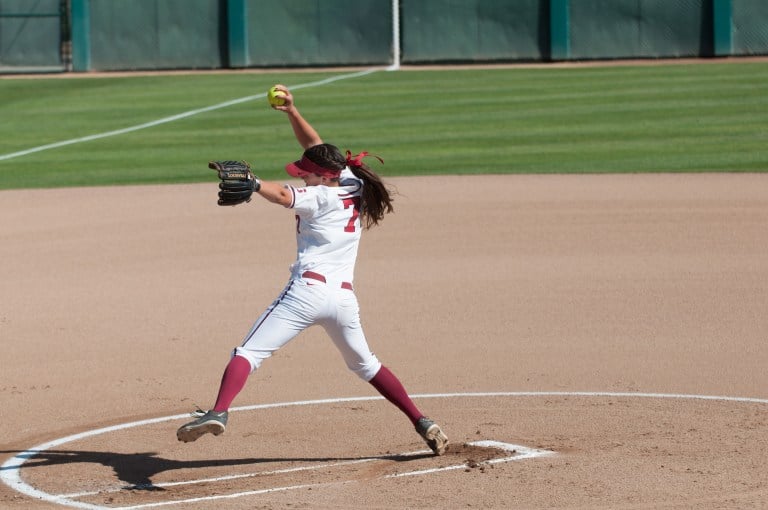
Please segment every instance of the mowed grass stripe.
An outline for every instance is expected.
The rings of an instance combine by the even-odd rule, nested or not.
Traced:
[[[378,168],[384,175],[572,172],[765,171],[768,167],[768,67],[762,63],[740,63],[625,66],[612,67],[460,69],[381,72],[295,92],[302,111],[327,141],[355,151],[368,150],[384,157],[386,164]],[[262,101],[252,101],[120,136],[49,150],[0,162],[0,188],[213,181],[205,162],[211,159],[247,158],[263,178],[283,178],[282,166],[301,152],[285,119]],[[17,80],[0,80],[0,155],[59,141],[124,128],[266,91],[274,82],[296,85],[335,76],[331,73],[272,73]]]

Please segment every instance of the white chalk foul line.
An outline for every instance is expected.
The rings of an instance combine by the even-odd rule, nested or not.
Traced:
[[[21,468],[25,462],[48,449],[70,442],[106,433],[163,422],[189,418],[188,413],[132,422],[83,432],[44,443],[20,453],[6,461],[0,468],[0,479],[11,488],[29,497],[68,507],[95,510],[114,510],[114,507],[106,507],[70,500],[65,497],[53,495],[32,487],[21,479]],[[741,397],[677,394],[609,392],[475,392],[466,393],[414,394],[412,398],[474,398],[497,397],[605,397],[628,398],[673,399],[704,400],[741,403],[768,404],[768,399]],[[339,398],[255,405],[232,408],[231,411],[246,411],[284,407],[317,405],[337,403],[382,400],[382,397],[361,397]],[[265,489],[251,494],[288,490],[307,486]]]
[[[16,152],[0,155],[0,161],[14,158],[38,152],[70,145],[129,133],[176,121],[203,113],[266,97],[266,92],[254,95],[248,96],[197,109],[192,110],[141,124],[120,129],[62,141],[31,148]],[[370,74],[379,69],[369,69],[359,72],[331,77],[323,80],[290,86],[293,90],[324,85],[341,80],[354,78]]]

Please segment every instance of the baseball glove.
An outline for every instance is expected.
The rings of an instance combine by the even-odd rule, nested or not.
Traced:
[[[218,198],[218,205],[223,206],[234,206],[244,202],[249,202],[253,193],[258,191],[261,187],[260,180],[253,175],[250,169],[250,165],[245,161],[239,161],[227,160],[225,161],[212,161],[208,163],[209,168],[216,170],[220,180]]]

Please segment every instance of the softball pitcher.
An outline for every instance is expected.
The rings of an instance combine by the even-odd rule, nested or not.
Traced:
[[[312,126],[301,115],[288,88],[275,85],[285,101],[272,107],[286,113],[298,141],[304,150],[301,159],[285,166],[289,175],[303,180],[305,185],[300,187],[260,180],[239,162],[212,162],[210,166],[220,172],[219,205],[233,205],[250,201],[251,193],[257,193],[267,200],[293,210],[296,218],[297,257],[291,268],[290,279],[281,293],[256,321],[239,346],[234,349],[230,361],[224,371],[216,401],[212,409],[198,412],[197,418],[177,429],[177,438],[184,442],[194,441],[206,433],[218,435],[224,432],[231,403],[244,386],[249,375],[261,366],[262,362],[305,329],[317,323],[323,327],[340,352],[348,368],[370,384],[408,417],[417,431],[436,455],[442,455],[447,449],[448,439],[439,426],[418,409],[399,380],[370,350],[360,322],[358,302],[353,289],[354,270],[362,229],[377,225],[393,208],[389,190],[377,174],[362,161],[367,153],[343,155],[336,146],[324,143]]]

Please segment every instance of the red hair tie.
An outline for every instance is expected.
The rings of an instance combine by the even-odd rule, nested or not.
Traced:
[[[346,153],[346,158],[347,166],[352,167],[361,167],[363,158],[369,156],[374,157],[384,164],[383,159],[378,156],[369,154],[368,152],[362,152],[358,154],[353,157],[351,151],[347,150]]]

